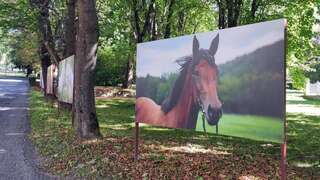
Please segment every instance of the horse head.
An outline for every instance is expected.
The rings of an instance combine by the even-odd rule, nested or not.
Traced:
[[[195,92],[197,100],[203,111],[207,120],[210,125],[217,125],[222,115],[222,104],[220,100],[219,100],[217,88],[218,86],[218,68],[215,62],[215,55],[217,51],[219,42],[219,33],[212,41],[209,49],[199,49],[199,42],[195,35],[193,41],[192,67],[192,79],[195,85]]]

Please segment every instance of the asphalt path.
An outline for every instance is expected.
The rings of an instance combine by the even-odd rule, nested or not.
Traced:
[[[26,79],[21,77],[0,77],[0,180],[5,179],[33,180],[44,179],[53,179],[49,175],[40,172],[36,165],[38,161],[32,144],[29,140],[27,136],[30,131],[30,125],[28,117],[28,96],[29,86]]]

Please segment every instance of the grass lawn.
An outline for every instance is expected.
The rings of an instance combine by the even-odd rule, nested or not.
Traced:
[[[50,103],[46,102],[40,92],[31,91],[30,104],[30,111],[31,125],[33,130],[30,136],[37,148],[41,156],[46,157],[44,162],[41,166],[44,170],[57,175],[66,176],[72,176],[84,178],[109,177],[117,179],[180,179],[184,178],[201,179],[279,179],[280,146],[276,143],[270,143],[214,134],[206,134],[190,130],[171,129],[148,126],[142,126],[140,133],[140,159],[137,163],[133,161],[134,109],[134,99],[97,99],[97,111],[103,139],[96,142],[79,142],[75,136],[71,126],[70,114],[64,110],[59,117],[56,110]],[[299,115],[300,114],[288,114],[288,179],[307,179],[320,177],[319,172],[319,137],[319,118]]]
[[[280,119],[268,117],[248,115],[225,114],[224,113],[218,124],[219,134],[241,137],[250,139],[273,142],[277,142],[279,143],[283,142],[283,133],[284,129],[283,127],[283,123]],[[203,125],[202,114],[199,113],[196,130],[199,131],[203,131]],[[205,125],[207,132],[214,133],[216,132],[216,126],[210,126],[205,120]]]

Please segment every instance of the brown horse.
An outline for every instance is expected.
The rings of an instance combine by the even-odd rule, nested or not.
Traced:
[[[170,96],[165,99],[161,106],[155,103],[152,99],[145,97],[138,98],[136,102],[136,121],[138,122],[174,128],[187,128],[194,129],[196,126],[198,114],[200,109],[203,111],[207,120],[210,125],[217,125],[219,120],[222,115],[222,105],[218,97],[217,87],[218,75],[218,71],[214,56],[218,48],[219,40],[219,34],[213,39],[209,49],[199,49],[199,42],[195,35],[193,41],[193,55],[185,57],[177,61],[181,66],[181,71],[171,91]]]

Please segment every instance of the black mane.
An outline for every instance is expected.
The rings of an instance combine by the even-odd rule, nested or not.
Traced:
[[[180,73],[174,84],[168,97],[162,102],[161,106],[161,110],[166,113],[168,113],[177,103],[180,98],[181,94],[181,88],[185,87],[184,86],[185,80],[189,67],[192,63],[192,58],[191,56],[187,56],[175,61],[181,66],[180,71]]]
[[[161,110],[165,113],[167,113],[172,110],[173,107],[175,107],[181,96],[182,88],[184,87],[185,79],[187,75],[189,67],[192,65],[192,58],[191,56],[187,56],[177,60],[176,62],[181,66],[180,73],[172,88],[169,96],[162,102],[161,106]],[[198,104],[194,104],[191,108],[189,112],[188,119],[185,128],[194,129],[196,126],[196,119],[197,119],[200,107]]]
[[[162,102],[161,106],[161,110],[165,113],[167,113],[173,109],[177,104],[177,103],[181,97],[183,87],[186,80],[187,74],[190,67],[193,74],[194,68],[201,60],[205,60],[211,65],[215,65],[215,60],[214,56],[218,48],[219,40],[219,33],[212,41],[209,49],[199,49],[199,42],[195,35],[193,39],[193,44],[192,55],[183,57],[175,61],[181,66],[180,73],[173,86],[168,97]],[[189,111],[188,118],[185,125],[187,129],[188,128],[194,129],[196,126],[197,119],[200,107],[200,106],[197,102],[193,102]]]
[[[188,70],[191,65],[195,66],[192,56],[185,56],[175,61],[181,66],[180,71],[180,73],[177,79],[174,84],[168,97],[162,102],[161,106],[161,110],[166,113],[168,113],[177,103],[181,95],[182,90],[180,89],[184,87],[185,80],[187,73]],[[204,49],[200,49],[199,54],[199,59],[206,59],[209,63],[210,64],[215,64],[215,62],[213,56],[210,55],[209,50]]]

